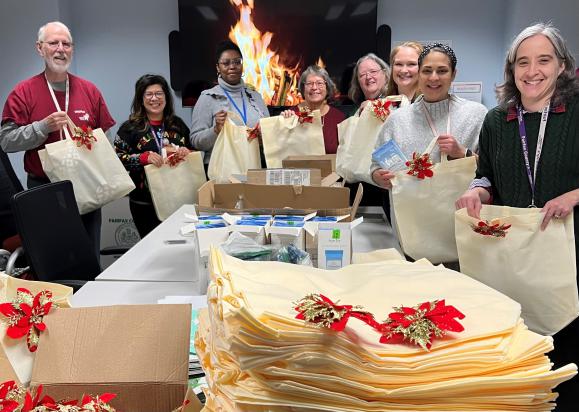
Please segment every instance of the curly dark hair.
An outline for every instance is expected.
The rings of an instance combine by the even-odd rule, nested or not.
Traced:
[[[163,121],[165,129],[178,131],[176,125],[173,101],[171,90],[166,80],[163,76],[154,74],[145,74],[138,79],[135,85],[135,92],[131,106],[131,112],[129,120],[137,130],[145,131],[148,126],[148,119],[146,110],[143,101],[144,95],[147,88],[152,85],[160,85],[165,95],[165,107],[163,111]]]

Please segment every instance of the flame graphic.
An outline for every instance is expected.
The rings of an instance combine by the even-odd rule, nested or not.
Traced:
[[[251,14],[254,7],[254,0],[247,0],[247,5],[241,0],[228,0],[239,9],[240,15],[239,19],[229,32],[229,38],[238,45],[242,53],[244,68],[244,81],[254,86],[260,93],[267,104],[276,106],[295,105],[302,101],[297,88],[299,68],[299,62],[293,67],[287,67],[280,62],[280,55],[269,49],[273,34],[269,32],[263,33],[254,25]]]

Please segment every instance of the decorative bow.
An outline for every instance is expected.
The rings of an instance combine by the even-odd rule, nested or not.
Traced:
[[[13,381],[8,381],[0,384],[0,412],[115,412],[115,409],[108,404],[111,400],[115,398],[116,394],[105,393],[99,396],[93,397],[85,395],[79,405],[78,400],[62,401],[56,401],[49,396],[45,396],[41,397],[43,388],[40,384],[35,391],[30,391],[19,386]]]
[[[177,156],[177,153],[174,153],[169,156],[168,156],[166,161],[169,166],[174,167],[176,166],[185,160],[185,157],[179,156]]]
[[[389,115],[390,111],[391,101],[384,99],[375,99],[370,102],[374,116],[383,122],[384,122]]]
[[[308,123],[312,123],[313,121],[313,114],[309,111],[299,111],[296,115],[298,118],[298,122],[301,124]]]
[[[73,135],[71,136],[72,140],[77,142],[77,147],[85,146],[88,150],[92,150],[92,141],[96,142],[97,140],[95,136],[93,135],[93,131],[91,127],[84,125],[80,127],[75,127]]]
[[[359,319],[372,326],[374,324],[378,325],[371,313],[361,310],[363,307],[348,305],[338,305],[322,294],[310,294],[295,303],[294,309],[298,312],[297,319],[305,320],[336,331],[343,331],[350,317],[354,317]]]
[[[409,341],[414,344],[418,345],[427,350],[431,347],[433,339],[443,337],[447,331],[460,332],[465,328],[454,318],[463,319],[465,316],[454,307],[445,305],[445,299],[429,302],[425,302],[414,307],[404,307],[394,308],[396,312],[390,313],[384,324],[387,327],[382,331],[383,335],[379,342],[384,343],[401,343],[404,341]]]
[[[254,128],[249,128],[248,126],[247,130],[248,140],[252,140],[258,138],[258,139],[262,137],[262,135],[259,122]]]
[[[473,231],[482,235],[488,236],[499,237],[506,237],[507,231],[511,226],[510,224],[500,224],[499,220],[494,220],[490,222],[486,221],[479,221],[477,225],[471,225]]]
[[[41,291],[35,296],[27,289],[18,287],[15,299],[10,303],[4,303],[0,304],[0,313],[7,317],[8,328],[6,333],[10,338],[17,339],[27,336],[27,345],[30,352],[36,352],[39,339],[39,334],[47,328],[43,321],[43,317],[48,314],[52,306],[52,293],[47,290]]]
[[[339,305],[322,294],[309,294],[293,305],[298,314],[296,318],[336,331],[343,331],[350,317],[354,317],[364,322],[381,334],[380,342],[386,344],[397,344],[407,341],[423,348],[429,350],[435,338],[440,338],[445,335],[447,331],[460,332],[465,329],[455,318],[462,319],[466,316],[452,306],[447,306],[444,299],[423,303],[414,307],[404,307],[394,308],[395,312],[389,314],[388,318],[382,323],[376,321],[373,313],[361,310],[361,306]]]
[[[432,170],[433,164],[430,159],[430,156],[427,152],[421,155],[415,152],[413,154],[412,160],[408,161],[404,164],[409,167],[409,169],[406,174],[417,177],[419,179],[423,179],[426,177],[431,178],[434,174]]]

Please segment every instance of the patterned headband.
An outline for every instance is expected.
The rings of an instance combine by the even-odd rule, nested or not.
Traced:
[[[457,63],[457,59],[455,54],[452,48],[447,45],[439,43],[432,43],[425,46],[418,59],[419,66],[421,66],[424,58],[432,51],[435,49],[438,49],[434,51],[440,51],[444,53],[449,57],[453,71],[456,67]]]

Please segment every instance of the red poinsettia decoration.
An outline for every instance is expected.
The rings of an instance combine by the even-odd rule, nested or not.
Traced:
[[[27,289],[18,287],[16,296],[12,303],[0,303],[0,312],[8,318],[7,336],[14,339],[19,339],[26,336],[27,340],[28,349],[32,352],[36,351],[40,333],[47,328],[43,321],[43,317],[48,314],[52,306],[52,293],[47,290],[41,291],[35,296]]]
[[[482,235],[488,236],[499,237],[506,237],[507,231],[511,226],[510,224],[502,224],[495,220],[490,222],[486,221],[479,221],[477,225],[472,225],[473,231]]]
[[[49,396],[42,396],[43,387],[40,384],[36,391],[28,391],[23,388],[18,386],[13,380],[0,384],[0,412],[106,412],[115,412],[114,408],[107,403],[115,398],[116,394],[105,393],[99,396],[93,397],[85,395],[79,405],[78,400],[62,401],[56,401]]]
[[[185,160],[185,157],[179,156],[178,157],[176,152],[167,157],[166,162],[170,167],[174,167],[176,166]]]
[[[400,343],[407,341],[420,346],[427,350],[431,347],[433,339],[440,338],[445,335],[447,331],[460,332],[465,328],[454,318],[463,319],[465,316],[453,306],[447,306],[444,299],[431,302],[425,302],[414,307],[404,307],[395,308],[395,312],[389,314],[388,318],[383,325],[381,343]]]
[[[14,381],[8,381],[0,384],[0,412],[12,412],[16,410],[19,406],[19,402],[18,400],[22,397],[23,391]]]
[[[371,313],[361,310],[361,306],[343,305],[339,305],[322,294],[310,294],[303,298],[295,304],[294,309],[298,312],[297,319],[305,320],[336,331],[340,331],[344,330],[350,317],[354,317],[359,319],[373,327],[377,327],[378,324]]]
[[[257,125],[255,127],[251,128],[247,128],[247,130],[248,140],[259,139],[263,136],[262,135],[260,125],[258,122]]]
[[[433,164],[430,159],[430,155],[427,153],[421,155],[415,152],[413,154],[412,160],[408,161],[404,164],[409,167],[409,169],[406,174],[417,177],[419,179],[423,179],[426,177],[431,178],[434,174],[432,170]]]
[[[76,141],[78,147],[85,146],[88,150],[92,150],[92,143],[97,141],[96,137],[93,135],[93,131],[91,127],[84,125],[80,127],[75,127],[74,132],[72,136],[72,140]]]
[[[371,101],[372,112],[376,118],[384,122],[389,115],[391,110],[390,108],[392,103],[388,100],[384,99],[376,99]]]
[[[312,123],[313,121],[313,115],[310,111],[304,110],[306,111],[299,111],[296,115],[298,118],[298,122],[301,124],[308,123]]]

